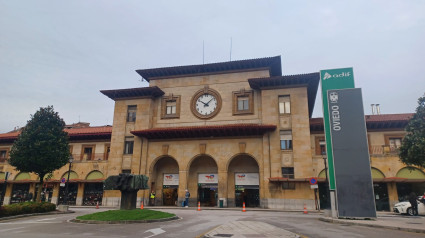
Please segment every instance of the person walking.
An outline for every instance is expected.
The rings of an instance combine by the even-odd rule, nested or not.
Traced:
[[[156,195],[154,191],[152,190],[150,194],[150,206],[154,206],[155,204],[155,195]]]
[[[188,207],[189,197],[190,199],[190,194],[187,188],[185,191],[186,192],[185,195],[185,205],[186,209]]]
[[[417,197],[415,193],[413,192],[411,192],[409,196],[409,201],[411,205],[413,215],[416,216],[418,215],[418,208]]]

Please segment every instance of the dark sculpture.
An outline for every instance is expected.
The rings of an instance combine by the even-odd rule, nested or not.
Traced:
[[[137,193],[139,189],[144,190],[149,189],[147,183],[149,179],[147,176],[143,175],[124,174],[120,174],[117,176],[111,176],[107,178],[104,182],[104,190],[121,190],[121,201],[120,210],[127,210],[136,209]]]

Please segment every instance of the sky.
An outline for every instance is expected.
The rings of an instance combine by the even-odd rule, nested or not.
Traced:
[[[360,1],[252,1],[246,0],[184,1],[116,1],[76,0],[70,1],[44,0],[0,1],[0,109],[0,133],[11,131],[17,126],[22,127],[39,108],[52,105],[67,124],[79,122],[90,122],[92,126],[112,125],[114,102],[99,92],[100,90],[142,87],[148,86],[134,70],[140,69],[222,62],[236,60],[281,56],[283,75],[304,74],[327,69],[353,67],[356,87],[362,88],[365,114],[371,114],[370,104],[380,104],[382,114],[415,112],[418,98],[425,94],[425,1],[404,0],[400,1],[376,0]],[[318,92],[313,117],[322,117],[321,97]]]

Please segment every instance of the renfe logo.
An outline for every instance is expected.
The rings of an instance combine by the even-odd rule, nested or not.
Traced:
[[[210,175],[204,176],[209,180],[210,180],[214,179],[214,175],[210,174],[212,175]]]
[[[329,79],[333,77],[333,78],[337,78],[348,77],[352,74],[349,72],[343,72],[339,74],[334,74],[332,75],[327,72],[324,75],[323,81],[324,80]]]
[[[165,176],[167,180],[168,178],[169,180],[173,178],[173,175],[167,175]]]
[[[241,174],[236,176],[238,176],[238,178],[244,178],[245,176],[245,174]]]

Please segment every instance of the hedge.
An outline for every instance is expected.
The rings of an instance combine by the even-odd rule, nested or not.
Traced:
[[[20,203],[9,205],[1,206],[0,209],[0,217],[12,216],[17,215],[26,214],[37,213],[41,213],[48,212],[56,210],[56,205],[48,202],[40,202],[42,203],[34,202],[23,202],[25,203]]]

